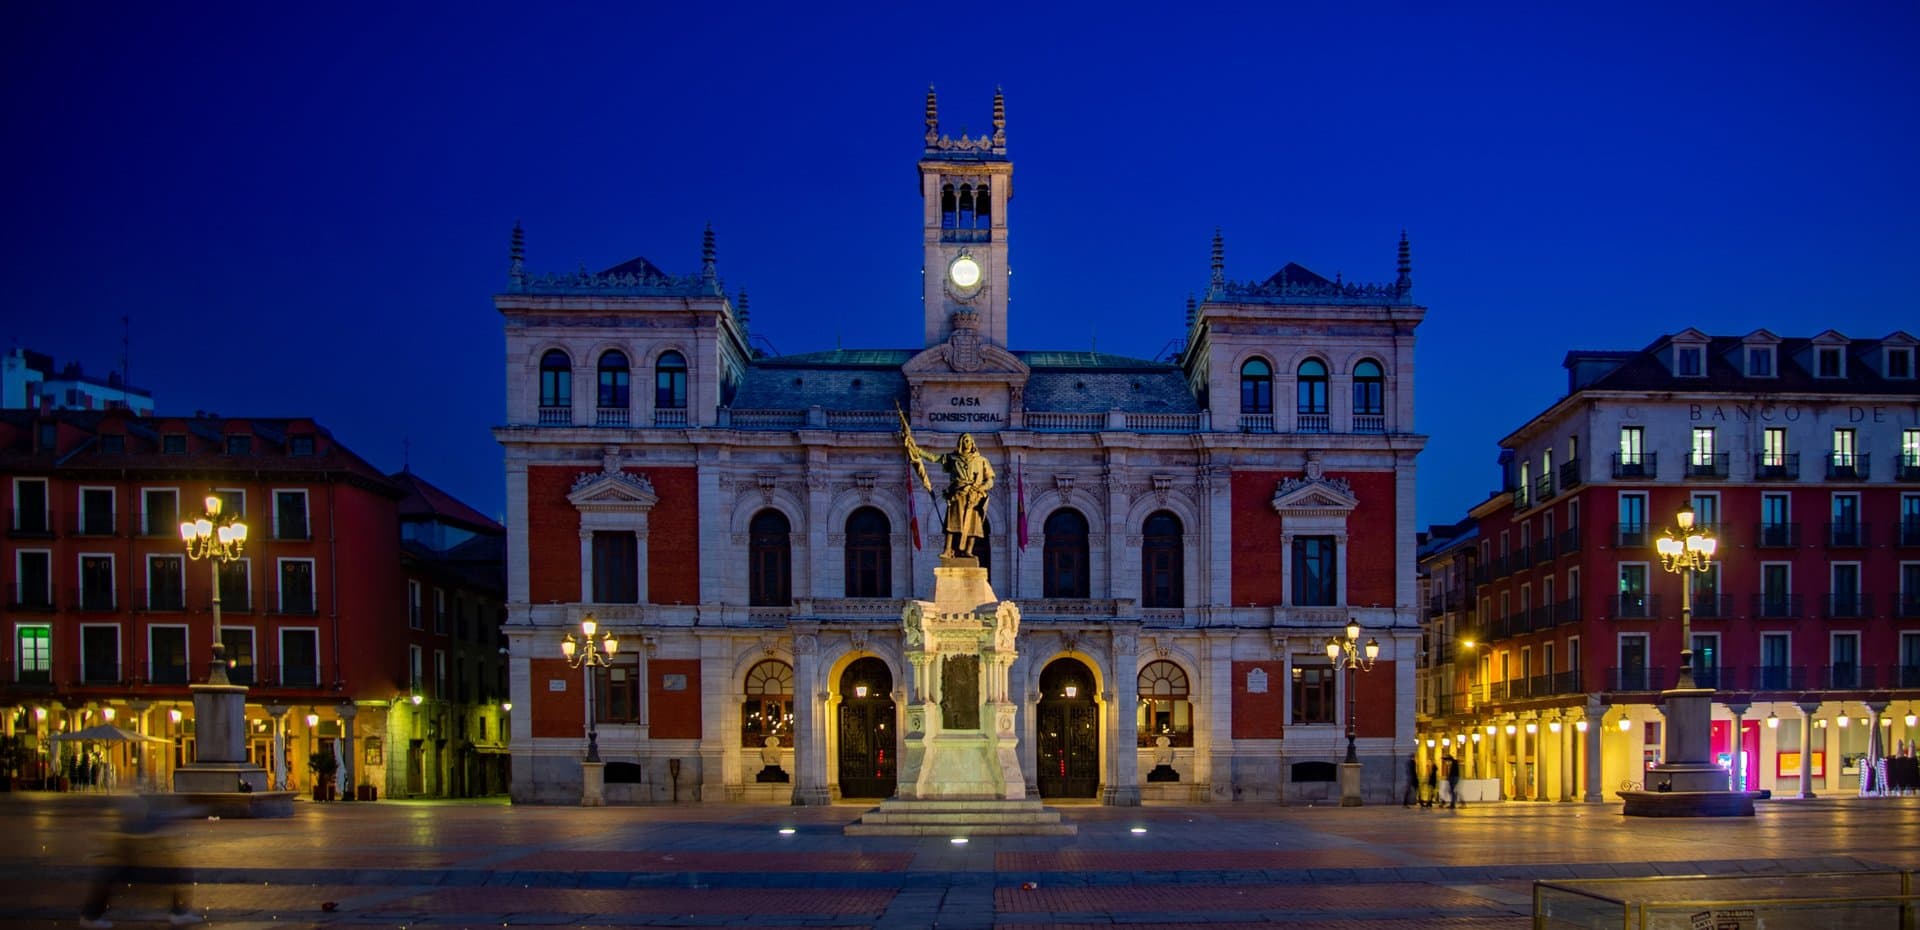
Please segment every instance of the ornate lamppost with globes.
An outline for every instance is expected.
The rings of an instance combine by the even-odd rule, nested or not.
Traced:
[[[1696,515],[1690,506],[1685,506],[1676,514],[1677,534],[1671,528],[1655,543],[1665,571],[1681,575],[1681,660],[1677,688],[1683,690],[1695,688],[1693,669],[1693,645],[1691,639],[1691,616],[1694,573],[1707,571],[1717,548],[1717,540],[1703,527],[1696,527]]]
[[[211,562],[212,664],[208,680],[210,684],[229,685],[228,668],[221,628],[220,568],[223,564],[240,558],[248,537],[248,527],[238,514],[223,515],[222,499],[216,495],[209,495],[204,499],[205,513],[198,519],[181,523],[179,529],[188,558],[194,561],[205,560]]]
[[[571,632],[565,634],[559,646],[570,668],[582,670],[587,702],[587,753],[583,763],[582,806],[600,806],[603,802],[604,772],[597,745],[597,708],[595,704],[594,669],[609,667],[618,649],[618,640],[610,631],[600,632],[593,614],[589,612],[581,621],[579,639]]]
[[[1380,650],[1377,640],[1369,636],[1363,646],[1359,641],[1361,628],[1357,620],[1350,620],[1344,631],[1344,637],[1331,637],[1326,644],[1326,652],[1330,661],[1347,670],[1347,750],[1340,777],[1342,806],[1361,806],[1360,767],[1355,740],[1357,723],[1356,672],[1372,670]]]

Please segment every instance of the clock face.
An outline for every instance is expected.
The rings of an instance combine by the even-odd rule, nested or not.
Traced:
[[[951,262],[949,269],[949,278],[956,287],[964,289],[971,289],[979,283],[981,278],[981,269],[977,262],[969,256],[964,255]]]

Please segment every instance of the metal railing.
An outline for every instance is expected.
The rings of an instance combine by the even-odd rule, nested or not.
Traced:
[[[117,610],[117,592],[111,588],[95,588],[82,587],[68,589],[68,597],[65,602],[72,609],[87,612],[113,612]]]
[[[38,510],[14,510],[9,530],[12,535],[29,537],[44,536],[52,536],[54,523],[52,513],[45,508]]]
[[[1507,489],[1512,496],[1512,508],[1517,511],[1527,509],[1532,506],[1530,499],[1530,489],[1523,483]]]
[[[1829,619],[1860,619],[1868,616],[1871,609],[1871,598],[1867,594],[1855,592],[1853,593],[1831,593],[1825,596],[1824,603],[1823,617]]]
[[[1690,453],[1686,460],[1686,478],[1702,478],[1725,479],[1729,473],[1729,453]]]
[[[1692,616],[1696,619],[1724,619],[1734,616],[1733,596],[1724,594],[1696,594],[1691,599]]]
[[[273,606],[273,612],[293,616],[312,616],[318,613],[313,590],[297,591],[269,591],[265,602]]]
[[[1799,453],[1770,454],[1762,452],[1754,454],[1754,476],[1756,480],[1796,480],[1799,475]]]
[[[1615,523],[1614,528],[1614,538],[1616,547],[1624,549],[1635,548],[1646,548],[1649,544],[1649,536],[1648,525],[1644,523]]]
[[[1902,452],[1897,460],[1896,475],[1896,481],[1920,481],[1920,453]]]
[[[1773,666],[1763,665],[1748,667],[1748,688],[1757,691],[1793,691],[1806,690],[1807,668],[1799,666]]]
[[[52,611],[56,607],[53,586],[44,583],[22,584],[16,582],[8,586],[8,603],[14,611]]]
[[[943,227],[940,232],[940,241],[958,243],[982,243],[991,241],[991,228],[975,228]]]
[[[112,684],[126,684],[123,667],[119,662],[83,661],[75,666],[75,683],[85,685]]]
[[[1920,618],[1920,592],[1905,592],[1898,597],[1896,616],[1905,619]]]
[[[92,509],[70,514],[70,533],[77,536],[98,537],[109,537],[117,535],[117,514],[112,510]]]
[[[1607,690],[1616,691],[1632,691],[1639,692],[1664,690],[1667,686],[1668,678],[1668,670],[1661,667],[1644,666],[1640,667],[1609,667],[1607,671]]]
[[[1543,503],[1551,499],[1554,495],[1554,486],[1553,477],[1550,472],[1546,472],[1534,478],[1533,497],[1536,503]]]
[[[1615,452],[1612,457],[1612,477],[1616,479],[1625,479],[1654,478],[1657,474],[1657,457],[1655,453],[1628,454]]]
[[[1913,547],[1920,547],[1920,518],[1908,517],[1903,517],[1897,528],[1897,535],[1896,544],[1900,546]]]
[[[1565,529],[1559,534],[1558,549],[1561,554],[1571,554],[1581,550],[1581,537],[1580,530],[1578,526]]]
[[[1836,452],[1828,455],[1826,459],[1826,480],[1866,480],[1870,473],[1870,457],[1868,453],[1849,454]]]
[[[1798,546],[1799,534],[1799,524],[1794,522],[1772,523],[1758,523],[1755,544],[1761,548],[1791,548]]]
[[[1576,458],[1563,463],[1560,467],[1559,482],[1562,489],[1571,489],[1583,483],[1582,468],[1582,461]]]
[[[1608,598],[1610,613],[1609,619],[1615,620],[1638,619],[1648,619],[1659,616],[1659,596],[1652,594],[1618,593]]]
[[[180,588],[162,589],[147,588],[136,591],[135,603],[144,605],[144,609],[151,612],[180,612],[186,609],[184,593]]]
[[[1827,526],[1827,544],[1831,547],[1860,547],[1865,545],[1869,534],[1869,524],[1859,521],[1829,522]]]
[[[1856,664],[1832,664],[1820,667],[1820,676],[1818,687],[1828,690],[1866,690],[1875,688],[1875,667]]]
[[[1801,596],[1797,594],[1761,593],[1753,596],[1753,613],[1756,618],[1771,619],[1796,618],[1802,615],[1801,604]]]
[[[1550,537],[1541,539],[1533,544],[1532,551],[1532,560],[1536,563],[1543,563],[1552,561],[1556,555],[1554,542]]]
[[[184,685],[190,682],[189,665],[184,661],[177,663],[142,663],[141,679],[148,684],[165,685]]]

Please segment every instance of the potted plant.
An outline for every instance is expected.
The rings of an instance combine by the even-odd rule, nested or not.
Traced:
[[[310,768],[315,778],[312,795],[314,801],[329,801],[335,798],[335,778],[339,764],[332,752],[316,752],[309,755]]]

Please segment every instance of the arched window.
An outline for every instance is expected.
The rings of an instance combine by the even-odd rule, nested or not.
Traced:
[[[990,185],[983,183],[975,190],[975,229],[988,229],[991,225],[991,196]]]
[[[1055,510],[1047,519],[1044,526],[1043,572],[1043,598],[1088,598],[1090,586],[1089,531],[1087,519],[1072,507]]]
[[[1144,523],[1142,550],[1142,581],[1141,602],[1143,607],[1176,608],[1184,606],[1183,568],[1184,558],[1181,521],[1172,512],[1162,510],[1151,514]]]
[[[1241,369],[1241,413],[1246,414],[1272,414],[1272,377],[1271,368],[1265,360],[1256,358],[1246,362]]]
[[[1370,359],[1359,362],[1354,368],[1353,395],[1353,406],[1355,415],[1384,415],[1384,377],[1380,364]]]
[[[791,666],[781,660],[765,660],[754,665],[746,675],[742,708],[742,746],[754,749],[764,747],[769,736],[778,738],[784,746],[791,747],[793,672]]]
[[[974,202],[973,189],[970,184],[964,184],[959,188],[958,204],[959,212],[957,221],[959,228],[970,229],[974,227]]]
[[[872,507],[863,507],[854,511],[847,519],[845,537],[845,596],[851,598],[884,598],[891,597],[890,522],[882,512]]]
[[[1325,415],[1328,411],[1328,378],[1326,364],[1316,359],[1309,359],[1298,367],[1297,396],[1297,413],[1305,415]]]
[[[789,606],[791,602],[791,563],[790,522],[781,511],[769,508],[756,513],[749,525],[749,605],[754,606]]]
[[[659,409],[685,409],[687,405],[687,367],[684,357],[676,351],[668,351],[661,355],[656,364],[656,386],[655,407]]]
[[[544,353],[540,365],[540,406],[544,408],[571,408],[571,361],[565,352],[555,349]]]
[[[1147,664],[1140,672],[1137,680],[1139,704],[1137,727],[1139,746],[1155,746],[1159,737],[1167,737],[1173,747],[1189,747],[1193,745],[1193,727],[1192,708],[1189,699],[1189,679],[1184,670],[1171,661],[1157,660]]]
[[[946,229],[956,228],[956,221],[957,209],[955,193],[951,184],[942,185],[941,196],[941,228]]]
[[[629,402],[629,383],[630,373],[628,360],[625,354],[617,350],[611,350],[601,355],[598,374],[598,407],[625,409]]]

